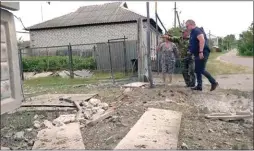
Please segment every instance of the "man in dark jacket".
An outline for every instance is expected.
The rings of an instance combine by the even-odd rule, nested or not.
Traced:
[[[195,60],[195,70],[197,78],[197,83],[198,83],[196,87],[192,88],[192,90],[195,90],[202,91],[202,75],[204,75],[208,79],[211,84],[211,88],[210,91],[211,91],[215,90],[218,85],[218,82],[212,77],[210,73],[205,70],[206,64],[209,57],[210,51],[208,44],[208,40],[205,33],[203,29],[196,27],[196,25],[194,21],[193,20],[190,20],[186,21],[186,27],[190,32],[191,30],[189,44],[189,48],[191,53],[194,54]]]

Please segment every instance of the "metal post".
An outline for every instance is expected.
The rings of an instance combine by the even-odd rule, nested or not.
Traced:
[[[150,39],[151,41],[150,36],[150,21],[149,2],[146,2],[147,6],[147,53],[148,69],[148,77],[150,84],[150,88],[153,88],[154,87],[153,82],[152,76],[151,65],[151,61],[150,50],[151,52],[150,43]]]
[[[72,53],[72,48],[70,43],[69,42],[68,50],[69,54],[68,52],[69,56],[69,66],[70,74],[70,78],[74,79],[72,78],[74,78],[73,66]]]
[[[158,33],[159,33],[158,29],[158,25],[157,10],[157,0],[155,3],[155,10],[156,24],[156,46],[158,46]],[[157,73],[159,76],[159,55],[158,51],[156,51],[156,55],[157,69]]]
[[[174,8],[174,28],[176,28],[176,2],[173,4],[175,5]]]
[[[97,59],[96,50],[96,46],[94,44],[93,51],[94,54],[93,55],[96,65],[96,70],[97,68]]]
[[[113,72],[112,64],[111,51],[110,45],[110,41],[108,40],[109,56],[110,61],[110,65],[111,75],[113,82],[113,84],[115,84],[115,80]]]
[[[126,46],[125,35],[124,38],[123,44],[124,50],[124,63],[125,71],[125,75],[126,77],[128,72],[127,69],[127,57],[126,50]]]
[[[24,78],[23,67],[22,55],[22,51],[23,50],[19,49],[19,57],[20,69],[20,73],[21,79],[23,82]]]

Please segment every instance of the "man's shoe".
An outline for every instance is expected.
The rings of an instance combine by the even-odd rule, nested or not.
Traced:
[[[211,87],[210,91],[214,91],[218,86],[219,85],[217,81],[216,83],[211,85]]]
[[[198,86],[195,87],[190,89],[198,91],[202,91],[202,88]]]

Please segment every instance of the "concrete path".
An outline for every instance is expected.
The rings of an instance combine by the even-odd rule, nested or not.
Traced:
[[[116,147],[115,149],[177,149],[178,136],[180,128],[181,119],[182,113],[169,110],[166,110],[149,108],[148,109],[142,116],[129,132],[119,143]]]
[[[217,58],[220,60],[224,62],[230,63],[232,64],[245,66],[250,68],[253,69],[253,57],[243,57],[237,56],[237,51],[235,50],[231,50],[233,51],[230,51],[227,53]]]

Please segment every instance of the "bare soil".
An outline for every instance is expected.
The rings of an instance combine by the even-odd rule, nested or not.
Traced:
[[[86,149],[113,149],[128,132],[146,110],[149,107],[179,111],[183,113],[180,133],[179,137],[178,148],[181,149],[183,143],[186,144],[188,149],[253,149],[253,119],[228,122],[217,120],[206,119],[203,115],[213,112],[229,112],[233,113],[242,110],[247,110],[253,113],[253,90],[222,89],[220,88],[213,92],[209,92],[209,85],[206,84],[204,92],[194,92],[184,86],[181,81],[177,79],[175,84],[171,86],[157,86],[153,89],[147,88],[138,88],[119,97],[124,90],[119,87],[109,87],[101,86],[86,88],[82,87],[73,89],[69,89],[69,93],[92,92],[99,92],[98,98],[116,108],[116,111],[114,115],[93,126],[87,127],[81,125],[81,130],[84,143]],[[63,112],[56,111],[52,112],[39,111],[31,112],[25,111],[15,112],[16,113],[6,114],[1,116],[1,146],[8,147],[12,149],[30,149],[33,147],[28,142],[35,139],[39,129],[33,127],[34,116],[38,115],[37,121],[43,122],[46,119],[50,121],[56,118],[61,114],[67,114]],[[23,130],[25,134],[23,139],[15,139],[15,134]],[[33,128],[29,133],[27,130],[28,128]]]

